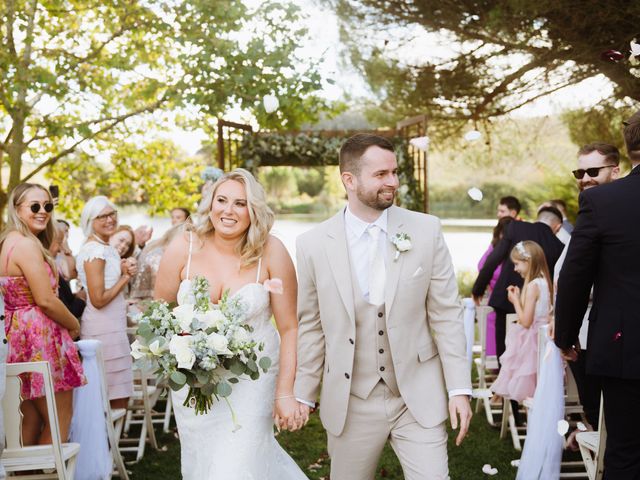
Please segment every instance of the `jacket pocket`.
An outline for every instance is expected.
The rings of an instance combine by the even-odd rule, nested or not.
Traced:
[[[432,342],[424,345],[418,348],[418,358],[420,362],[425,362],[430,359],[438,355],[438,351],[436,345]]]

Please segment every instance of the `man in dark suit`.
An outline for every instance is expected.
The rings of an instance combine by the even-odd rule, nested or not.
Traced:
[[[567,359],[576,357],[575,345],[593,284],[593,305],[589,319],[587,373],[601,376],[607,434],[604,479],[611,480],[640,480],[640,314],[638,309],[640,304],[640,110],[628,121],[624,130],[625,142],[633,169],[627,177],[606,185],[584,191],[580,195],[580,210],[564,265],[559,277],[555,319],[555,342]]]
[[[489,299],[489,306],[493,307],[496,313],[496,350],[498,358],[505,350],[506,314],[516,312],[507,297],[507,287],[511,285],[522,287],[523,281],[519,274],[515,272],[513,263],[510,258],[511,251],[518,242],[527,240],[534,241],[540,245],[545,254],[549,270],[552,275],[554,266],[565,246],[555,235],[562,226],[562,215],[557,208],[550,206],[540,208],[536,223],[520,221],[514,221],[507,225],[503,237],[488,257],[474,284],[472,292],[475,302],[479,304],[495,269],[502,263],[502,270]]]

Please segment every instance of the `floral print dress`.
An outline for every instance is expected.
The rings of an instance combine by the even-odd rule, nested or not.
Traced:
[[[86,383],[77,348],[68,330],[47,316],[35,302],[25,276],[1,276],[0,281],[0,291],[4,297],[5,307],[5,332],[9,348],[7,363],[49,361],[55,392],[69,391]],[[22,385],[21,394],[23,399],[32,399],[44,396],[44,380],[41,374],[35,373],[21,374]],[[45,262],[52,289],[57,291],[57,280],[48,263]],[[5,273],[15,244],[8,253],[5,268]]]

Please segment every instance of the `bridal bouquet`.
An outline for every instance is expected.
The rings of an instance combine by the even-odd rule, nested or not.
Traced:
[[[178,294],[178,306],[157,300],[151,303],[147,310],[138,316],[137,338],[131,346],[131,353],[137,363],[151,364],[156,370],[158,378],[167,379],[171,390],[178,391],[188,384],[189,390],[184,405],[194,407],[196,414],[204,414],[211,408],[213,401],[222,398],[230,405],[227,397],[232,393],[232,385],[238,383],[240,376],[245,375],[254,381],[260,377],[260,370],[266,373],[271,364],[271,359],[266,356],[258,357],[264,346],[251,339],[252,328],[244,322],[246,315],[246,307],[238,297],[230,297],[226,291],[218,305],[210,303],[209,282],[203,276],[192,279],[190,292]]]

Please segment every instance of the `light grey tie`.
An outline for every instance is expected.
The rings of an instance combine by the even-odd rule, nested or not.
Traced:
[[[377,225],[372,225],[368,227],[369,241],[369,303],[373,305],[380,305],[384,303],[385,284],[386,276],[384,258],[379,245],[379,237],[381,230]]]

